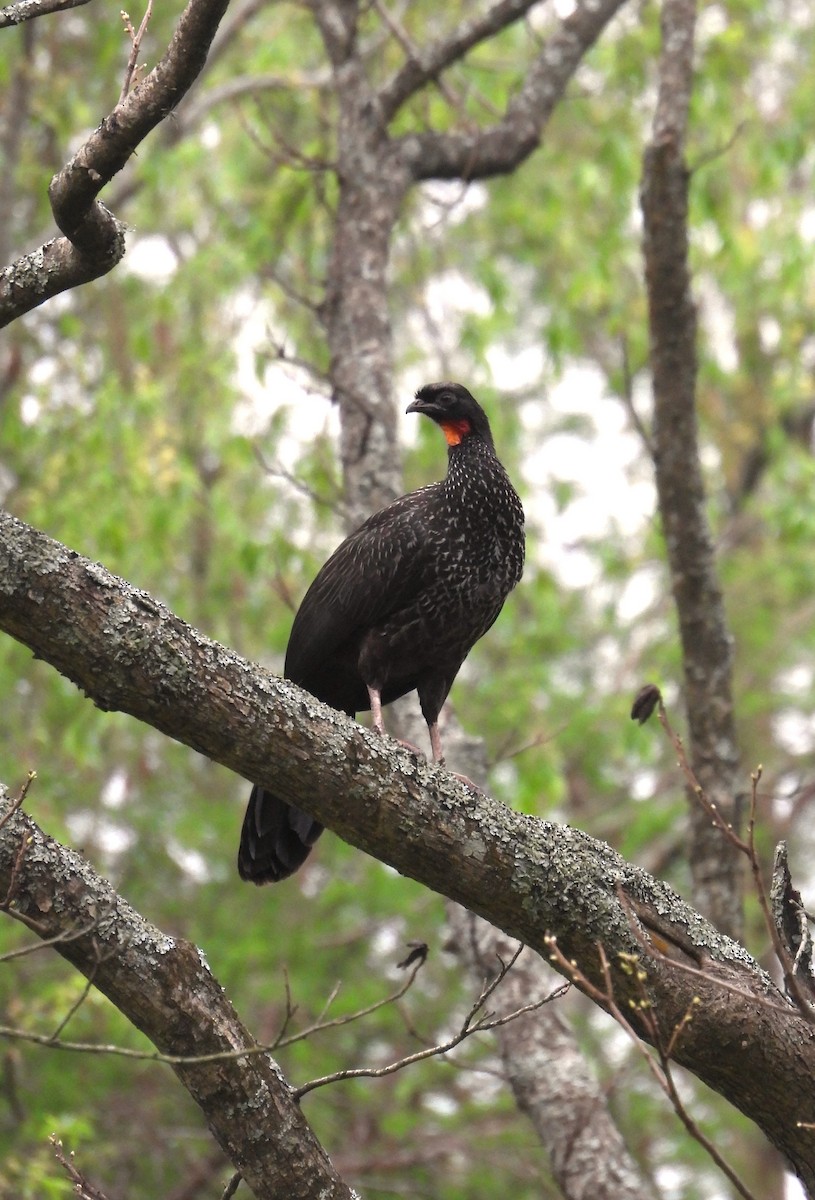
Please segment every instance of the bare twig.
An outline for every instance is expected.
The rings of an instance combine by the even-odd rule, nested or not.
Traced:
[[[11,903],[15,893],[18,876],[28,844],[24,838],[21,842],[10,877],[5,897],[0,904],[0,910],[9,912]],[[36,772],[30,771],[27,778],[22,785],[19,794],[13,801],[0,823],[0,829],[22,807],[31,785],[36,777]]]
[[[137,61],[143,39],[152,16],[153,0],[147,0],[147,8],[137,31],[133,27],[129,14],[122,9],[121,16],[125,29],[131,40],[131,48],[118,103],[122,103],[131,89],[134,79],[134,73],[137,73]]]
[[[70,1006],[68,1010],[59,1023],[51,1036],[51,1041],[57,1041],[63,1031],[70,1022],[72,1018],[86,1000],[94,984],[98,968],[104,958],[100,951],[98,943],[94,938],[94,949],[97,959],[95,968],[88,974],[81,992],[77,998]]]
[[[381,100],[385,111],[390,118],[401,105],[429,81],[434,80],[444,95],[453,103],[440,78],[442,71],[454,63],[462,60],[471,49],[524,16],[538,0],[500,0],[484,14],[466,20],[445,38],[424,49],[417,48],[391,18],[387,20],[388,26],[408,56],[408,60],[390,82],[382,89]],[[377,9],[385,21],[385,6],[377,4]]]
[[[22,806],[27,796],[29,790],[33,782],[37,777],[35,771],[30,771],[26,779],[21,786],[18,796],[12,800],[11,804],[0,821],[0,830]]]
[[[221,1196],[221,1200],[230,1200],[235,1194],[243,1179],[242,1172],[235,1172],[227,1183]]]
[[[0,954],[0,963],[8,962],[28,955],[43,949],[52,948],[65,943],[85,936],[92,931],[98,925],[100,918],[97,917],[86,926],[81,926],[68,930],[53,937],[30,943],[16,949]],[[12,911],[11,915],[15,915]]]
[[[169,1055],[154,1051],[141,1051],[113,1044],[61,1040],[58,1035],[84,1000],[93,981],[91,977],[80,998],[71,1008],[54,1034],[41,1034],[8,1026],[0,1026],[0,1037],[32,1043],[48,1048],[80,1053],[104,1054],[131,1059],[186,1066],[243,1058],[272,1052],[303,1040],[327,1029],[344,1026],[365,1018],[374,1012],[401,999],[412,986],[424,963],[419,961],[399,988],[385,997],[351,1013],[330,1019],[320,1018],[305,1029],[287,1037],[280,1034],[273,1041],[205,1055]],[[296,1010],[287,991],[287,1018],[284,1022],[283,1030]],[[336,996],[340,986],[336,983],[323,1008],[323,1015]],[[98,961],[100,965],[104,960],[101,956]]]
[[[757,791],[762,774],[760,763],[751,774],[751,799],[746,839],[739,836],[732,824],[722,814],[717,804],[711,800],[699,781],[687,757],[682,739],[675,732],[670,722],[661,694],[657,693],[657,716],[676,752],[679,766],[685,776],[688,788],[706,813],[715,827],[720,830],[732,847],[747,858],[752,876],[754,889],[775,954],[783,971],[786,988],[801,1014],[810,1022],[815,1023],[815,1009],[796,972],[794,960],[783,940],[772,915],[771,905],[764,882],[755,842]]]
[[[63,1149],[63,1142],[55,1135],[51,1135],[49,1140],[54,1149],[56,1159],[65,1170],[73,1186],[73,1192],[82,1200],[108,1200],[101,1190],[90,1184],[74,1165],[74,1154],[72,1150],[66,1159]]]
[[[670,1102],[676,1114],[690,1135],[701,1145],[744,1200],[756,1200],[718,1150],[714,1143],[706,1136],[688,1112],[679,1095],[673,1078],[669,1056],[673,1053],[684,1030],[693,1019],[696,998],[672,1031],[668,1043],[664,1045],[654,1010],[646,990],[647,975],[636,955],[618,955],[619,968],[632,979],[637,998],[629,1000],[629,1005],[636,1010],[638,1018],[646,1030],[658,1057],[657,1061],[621,1009],[616,999],[609,960],[602,945],[597,947],[605,987],[599,988],[588,979],[573,960],[568,960],[558,948],[556,938],[548,937],[551,960],[572,978],[573,982],[604,1007],[623,1030],[643,1057],[653,1077]]]
[[[379,1078],[392,1074],[416,1063],[432,1057],[443,1056],[474,1034],[494,1030],[563,996],[569,988],[568,984],[560,986],[546,996],[498,1017],[488,1012],[476,1021],[476,1017],[517,960],[524,947],[520,945],[507,964],[501,962],[501,968],[493,980],[486,983],[465,1017],[457,1033],[444,1042],[430,1046],[380,1067],[351,1068],[335,1072],[312,1080],[294,1091],[298,1099],[312,1090],[333,1083],[355,1078]]]

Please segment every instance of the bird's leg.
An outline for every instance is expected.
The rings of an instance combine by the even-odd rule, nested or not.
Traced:
[[[430,739],[432,756],[434,762],[440,765],[444,765],[444,759],[438,722],[434,720],[428,727]]]
[[[428,724],[428,728],[430,739],[433,762],[437,765],[442,767],[446,765],[442,749],[438,720]],[[453,771],[451,774],[466,786],[476,792],[483,794],[483,790],[468,777],[458,772]]]
[[[385,734],[382,713],[381,696],[380,689],[368,685],[367,689],[369,697],[373,728],[380,734]]]
[[[385,732],[382,714],[381,690],[366,684],[369,697],[370,707],[372,718],[372,726],[375,731],[383,736]],[[421,751],[413,744],[402,739],[397,738],[398,743],[402,746],[418,756],[421,755]]]

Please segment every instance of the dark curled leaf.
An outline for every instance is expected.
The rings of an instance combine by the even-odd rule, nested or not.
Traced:
[[[408,945],[412,947],[409,954],[401,961],[396,965],[400,968],[405,969],[412,965],[417,961],[423,964],[426,960],[428,953],[428,945],[423,942],[409,942]]]
[[[652,714],[654,710],[661,701],[661,693],[659,688],[652,684],[646,684],[639,691],[634,700],[631,711],[631,719],[635,720],[642,724],[646,722]]]

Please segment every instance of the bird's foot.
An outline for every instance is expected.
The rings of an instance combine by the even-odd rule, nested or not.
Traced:
[[[407,750],[417,757],[425,757],[424,753],[413,743],[401,738],[392,737],[399,745]],[[382,736],[386,736],[386,731],[383,724],[373,724],[372,729]]]
[[[454,771],[449,771],[450,774],[469,789],[474,792],[482,795],[485,794],[482,788],[473,781],[467,776],[461,773]],[[435,766],[447,769],[444,757],[435,760]]]
[[[408,741],[400,738],[396,738],[397,743],[417,757],[426,757],[420,748]]]
[[[450,773],[470,790],[480,795],[485,795],[483,789],[468,777],[465,775],[458,772],[451,771]]]

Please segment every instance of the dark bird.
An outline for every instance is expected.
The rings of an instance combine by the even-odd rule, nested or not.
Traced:
[[[487,416],[466,388],[453,382],[422,386],[406,411],[424,414],[440,425],[448,444],[448,467],[445,479],[405,495],[371,516],[335,550],[312,582],[295,617],[286,653],[285,677],[350,717],[370,709],[374,728],[383,733],[382,707],[415,689],[429,730],[433,761],[443,763],[438,717],[454,680],[471,648],[494,623],[509,592],[521,578],[524,560],[524,515],[520,500],[496,455]],[[302,864],[323,827],[310,816],[257,785],[252,790],[242,830],[237,867],[242,878],[260,884],[286,878]]]

